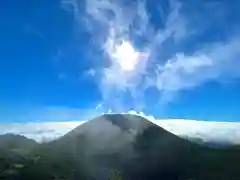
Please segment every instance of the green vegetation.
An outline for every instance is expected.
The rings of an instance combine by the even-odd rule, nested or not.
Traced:
[[[116,170],[111,174],[110,175],[109,180],[123,180],[123,178],[121,172],[122,171]]]
[[[149,180],[232,180],[240,180],[240,148],[235,147],[220,149],[204,147],[186,140],[180,138],[149,122],[140,120],[135,117],[133,126],[131,126],[131,116],[124,120],[124,126],[118,134],[113,131],[107,130],[99,126],[100,130],[94,134],[92,126],[99,121],[93,121],[88,124],[79,127],[75,131],[60,139],[47,143],[39,144],[34,141],[21,136],[4,136],[0,137],[2,143],[0,147],[0,179],[9,180],[102,180]],[[135,127],[136,123],[143,125],[145,130],[139,132],[136,136],[128,131],[128,126]],[[113,125],[113,129],[122,125],[120,120],[117,125]],[[104,138],[104,133],[109,133],[109,139]],[[113,118],[109,122],[114,121],[114,115],[107,118]],[[120,142],[125,145],[119,146]],[[25,142],[23,147],[21,142]],[[98,133],[102,134],[99,137]]]

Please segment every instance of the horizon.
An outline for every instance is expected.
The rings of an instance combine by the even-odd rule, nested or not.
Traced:
[[[147,120],[164,129],[182,138],[199,139],[206,143],[223,143],[227,144],[236,145],[240,144],[240,122],[225,122],[203,121],[196,120],[176,119],[156,119],[152,116],[148,116],[142,113],[132,111],[128,113],[120,113],[123,114],[128,114],[142,117]],[[23,123],[21,122],[0,124],[0,134],[11,134],[22,135],[28,138],[33,139],[40,143],[42,142],[46,142],[57,139],[63,136],[77,127],[82,125],[100,116],[97,116],[92,119],[86,120],[77,121],[53,122],[45,121],[47,122],[27,122]]]

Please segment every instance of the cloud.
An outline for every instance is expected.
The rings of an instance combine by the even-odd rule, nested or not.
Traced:
[[[11,133],[25,135],[23,136],[37,140],[38,142],[45,141],[49,141],[57,138],[60,137],[84,122],[85,121],[71,121],[69,122],[39,122],[19,123],[8,123],[0,124],[0,134]]]
[[[202,84],[211,80],[221,81],[221,77],[227,77],[225,76],[234,77],[239,77],[239,67],[235,66],[239,64],[240,53],[238,49],[240,42],[240,37],[235,37],[226,42],[210,45],[212,46],[196,51],[193,55],[176,54],[176,56],[168,60],[167,63],[162,66],[158,66],[158,74],[153,84],[156,85],[159,90],[172,91],[178,91],[183,89],[187,89],[198,86]],[[157,84],[154,83],[157,82]]]
[[[235,78],[239,78],[240,74],[239,63],[240,53],[238,50],[240,43],[240,35],[229,31],[228,36],[217,39],[219,40],[205,42],[197,37],[212,36],[204,33],[213,27],[218,25],[219,17],[226,23],[223,17],[228,15],[223,8],[224,4],[220,3],[212,9],[210,4],[199,4],[209,16],[204,18],[202,13],[198,13],[197,7],[188,7],[191,5],[177,0],[170,0],[167,6],[160,2],[153,5],[156,10],[155,15],[149,7],[149,2],[137,0],[126,3],[122,1],[98,0],[87,0],[82,11],[80,11],[80,0],[73,0],[71,1],[62,1],[64,5],[71,5],[75,16],[78,22],[84,22],[86,30],[91,34],[94,44],[103,52],[102,61],[102,67],[88,71],[96,81],[102,94],[102,104],[106,110],[111,109],[116,112],[122,112],[133,108],[134,110],[141,111],[148,106],[146,99],[152,95],[145,92],[149,88],[153,88],[158,91],[156,99],[160,99],[160,104],[165,104],[174,99],[175,95],[185,89],[192,89],[211,81],[222,82],[230,81]],[[137,54],[137,61],[135,60],[136,56],[131,56],[134,60],[134,68],[131,66],[131,71],[127,71],[119,61],[118,51],[124,43],[130,44],[130,49],[134,50],[133,54]],[[194,12],[188,9],[196,9]],[[211,11],[216,12],[216,16]],[[206,18],[206,22],[201,20]],[[193,45],[189,46],[190,41]],[[215,31],[212,35],[216,35]],[[129,59],[128,55],[125,59]],[[131,101],[131,105],[127,104]]]
[[[170,132],[174,133],[174,134],[184,138],[200,139],[204,142],[220,143],[233,144],[240,144],[240,123],[238,122],[225,122],[207,121],[201,120],[179,119],[156,119],[154,116],[148,115],[143,112],[129,111],[130,112],[125,112],[127,113],[135,115],[139,115],[147,119],[157,125],[165,129]]]
[[[218,143],[235,144],[240,144],[240,122],[224,122],[202,121],[195,120],[173,119],[165,119],[157,120],[152,116],[148,116],[141,112],[138,113],[134,111],[131,111],[130,114],[140,115],[148,119],[152,122],[165,129],[181,137],[196,138],[201,139],[206,142]],[[0,124],[0,134],[10,133],[19,134],[23,135],[29,138],[35,139],[39,142],[45,141],[49,141],[60,137],[67,133],[76,127],[88,121],[70,121],[68,122],[44,122],[14,123],[10,123]]]
[[[183,137],[196,138],[201,139],[206,142],[218,143],[235,144],[240,144],[240,123],[238,122],[225,122],[203,121],[193,120],[175,119],[171,119],[169,120],[161,120],[155,121],[156,124],[171,132],[175,134]]]
[[[134,109],[141,110],[144,106],[142,101],[144,101],[142,97],[146,88],[147,88],[146,77],[153,79],[152,78],[148,71],[148,66],[151,62],[149,57],[153,50],[157,48],[169,37],[173,36],[175,40],[181,39],[185,34],[185,28],[183,19],[180,15],[181,4],[176,1],[171,2],[170,11],[168,16],[165,20],[165,24],[166,28],[153,33],[153,27],[149,21],[149,15],[143,2],[138,1],[137,4],[130,5],[129,7],[121,5],[121,3],[116,1],[104,1],[92,0],[87,1],[86,10],[87,15],[91,16],[90,22],[94,21],[100,24],[105,29],[105,33],[95,34],[92,36],[97,37],[102,36],[107,38],[99,43],[99,47],[107,54],[107,58],[110,62],[107,67],[106,67],[101,70],[100,85],[99,84],[103,99],[103,104],[114,111],[123,111],[127,109],[123,102],[126,95],[132,100]],[[125,42],[129,44],[130,48],[137,54],[138,64],[136,64],[134,70],[130,71],[126,71],[123,67],[119,66],[118,59],[116,59],[115,55],[118,51],[119,46],[119,50]],[[134,38],[129,34],[132,34],[141,38],[147,38],[150,42],[150,44],[138,50],[133,45]],[[120,59],[121,62],[127,59],[128,62],[132,60],[126,57],[131,55],[126,54],[125,59]],[[121,54],[128,53],[126,52],[121,52]],[[144,86],[140,87],[142,83]],[[136,27],[134,27],[136,23]]]

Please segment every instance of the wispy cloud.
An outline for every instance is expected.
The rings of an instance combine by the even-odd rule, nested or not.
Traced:
[[[103,99],[102,106],[106,106],[106,109],[111,108],[115,111],[123,111],[128,110],[124,98],[132,102],[132,108],[141,111],[145,105],[145,99],[149,96],[145,91],[150,87],[155,88],[158,92],[160,100],[163,104],[171,100],[174,95],[180,91],[186,89],[192,89],[210,81],[216,81],[218,82],[239,78],[240,74],[239,63],[240,53],[238,50],[240,43],[240,35],[229,32],[229,36],[225,37],[220,40],[203,43],[196,39],[194,46],[184,50],[188,40],[202,33],[213,25],[212,23],[217,22],[215,15],[210,16],[212,11],[209,4],[206,6],[209,17],[202,17],[202,13],[197,16],[197,12],[192,16],[185,4],[177,0],[170,0],[168,7],[163,8],[163,4],[159,2],[157,9],[157,18],[148,8],[150,2],[137,0],[126,4],[122,1],[98,0],[86,0],[84,11],[79,11],[79,0],[72,0],[70,4],[72,5],[76,19],[85,22],[86,28],[92,35],[95,43],[103,52],[103,68],[95,69],[94,73],[89,73],[97,80]],[[118,59],[115,56],[117,49],[124,42],[129,42],[137,55],[138,53],[138,62],[134,70],[128,71],[119,65]],[[221,3],[214,7],[214,11],[218,15],[224,16]],[[199,20],[199,15],[202,18],[208,18],[205,23]],[[156,20],[151,20],[153,16]]]
[[[228,41],[212,45],[206,48],[198,50],[192,55],[176,54],[176,56],[169,60],[163,66],[159,66],[157,78],[153,83],[157,82],[157,88],[160,90],[168,90],[177,91],[182,89],[186,89],[200,85],[210,80],[214,80],[221,81],[221,76],[226,76],[239,77],[239,68],[237,67],[240,55],[238,48],[240,44],[240,38],[234,37]]]

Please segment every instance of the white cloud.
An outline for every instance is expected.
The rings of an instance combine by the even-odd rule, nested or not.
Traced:
[[[220,81],[222,76],[228,76],[239,77],[240,73],[239,74],[240,67],[238,66],[240,55],[238,48],[240,45],[240,37],[236,37],[226,42],[217,44],[212,46],[205,49],[201,49],[196,52],[192,55],[177,54],[174,58],[169,60],[164,66],[159,66],[158,74],[156,80],[157,84],[153,82],[159,90],[170,91],[177,91],[190,88],[201,85],[206,82],[211,80]]]
[[[96,75],[96,71],[94,69],[90,69],[87,73],[87,75],[94,76]]]
[[[127,113],[135,115],[139,115],[146,118],[152,122],[165,129],[179,136],[186,137],[202,139],[204,141],[208,142],[221,143],[240,144],[240,122],[225,122],[203,121],[194,120],[174,119],[164,119],[158,120],[151,116],[145,114],[142,112],[130,111],[125,113]],[[76,127],[88,121],[70,121],[68,122],[40,122],[18,123],[10,123],[0,124],[0,134],[11,133],[20,134],[25,136],[36,140],[40,142],[43,141],[47,141],[58,138],[62,136],[70,131]]]
[[[69,122],[39,122],[19,123],[8,123],[0,124],[0,134],[10,133],[19,134],[26,136],[26,137],[34,139],[40,142],[43,141],[47,141],[55,139],[65,134],[79,125],[84,123],[84,121],[71,121]]]
[[[85,9],[81,11],[79,9],[80,0],[64,1],[63,4],[71,5],[76,19],[85,22],[86,28],[91,34],[95,43],[106,55],[103,61],[104,67],[95,69],[94,73],[99,75],[92,77],[97,79],[97,81],[103,98],[102,106],[115,110],[124,111],[129,110],[122,101],[126,94],[130,93],[129,101],[133,102],[135,110],[141,111],[145,105],[144,101],[149,95],[145,93],[146,89],[150,87],[154,87],[159,91],[160,103],[167,103],[173,99],[176,93],[184,89],[191,89],[210,81],[224,82],[240,77],[239,59],[240,55],[238,48],[240,44],[240,36],[237,34],[231,34],[227,40],[205,44],[199,44],[196,49],[191,49],[191,53],[169,47],[169,49],[165,48],[166,42],[174,41],[172,45],[179,44],[183,47],[186,40],[195,34],[201,33],[211,25],[210,20],[205,25],[203,22],[199,23],[198,13],[191,16],[181,2],[177,0],[170,0],[169,13],[165,13],[161,3],[159,3],[159,17],[155,17],[164,24],[157,29],[150,19],[152,15],[146,8],[146,1],[137,1],[124,5],[121,1],[99,0],[86,0]],[[114,55],[119,50],[115,49],[121,45],[123,41],[129,43],[134,50],[133,54],[138,54],[137,64],[131,71],[126,71],[121,66]],[[224,9],[215,7],[213,11],[224,15]],[[136,46],[141,39],[145,39],[148,42],[140,46]],[[164,51],[169,51],[170,55],[165,59],[158,55],[169,53]],[[214,15],[206,18],[210,19],[217,19]],[[124,66],[134,63],[127,63],[123,60]]]
[[[175,119],[171,119],[169,120],[161,120],[155,121],[156,124],[173,133],[180,136],[194,138],[199,138],[207,142],[222,143],[240,144],[240,123],[238,122],[224,122],[202,121],[193,120]]]
[[[185,34],[185,28],[183,19],[179,12],[182,5],[176,1],[172,1],[171,7],[171,11],[165,21],[166,28],[155,33],[153,33],[153,27],[149,21],[149,16],[146,10],[144,2],[137,1],[139,2],[129,7],[123,6],[115,1],[105,1],[91,0],[87,1],[86,12],[96,21],[106,27],[106,34],[100,34],[100,36],[106,36],[106,40],[100,43],[100,45],[107,54],[110,61],[110,65],[102,70],[102,75],[100,79],[100,87],[103,97],[103,103],[108,107],[123,111],[127,109],[121,102],[122,97],[121,96],[119,102],[116,97],[129,91],[135,104],[134,108],[138,110],[142,110],[143,106],[141,106],[142,97],[147,85],[145,78],[147,77],[152,79],[152,74],[147,71],[148,67],[150,64],[149,59],[149,55],[158,48],[168,38],[172,36],[177,40],[181,39]],[[129,44],[133,44],[134,39],[132,39],[130,35],[131,33],[139,35],[148,39],[152,39],[150,44],[139,50],[132,45],[128,45],[135,51],[131,54],[137,54],[138,64],[135,64],[136,67],[132,68],[132,71],[125,71],[126,68],[119,66],[118,62],[114,55],[118,52],[117,47],[122,47],[124,41]],[[130,62],[129,55],[121,62],[128,60],[128,64],[134,64]],[[132,32],[131,28],[133,28],[137,18],[137,28]],[[110,12],[112,13],[112,17],[105,13]],[[142,83],[144,86],[140,87]],[[99,37],[99,34],[95,35]]]

